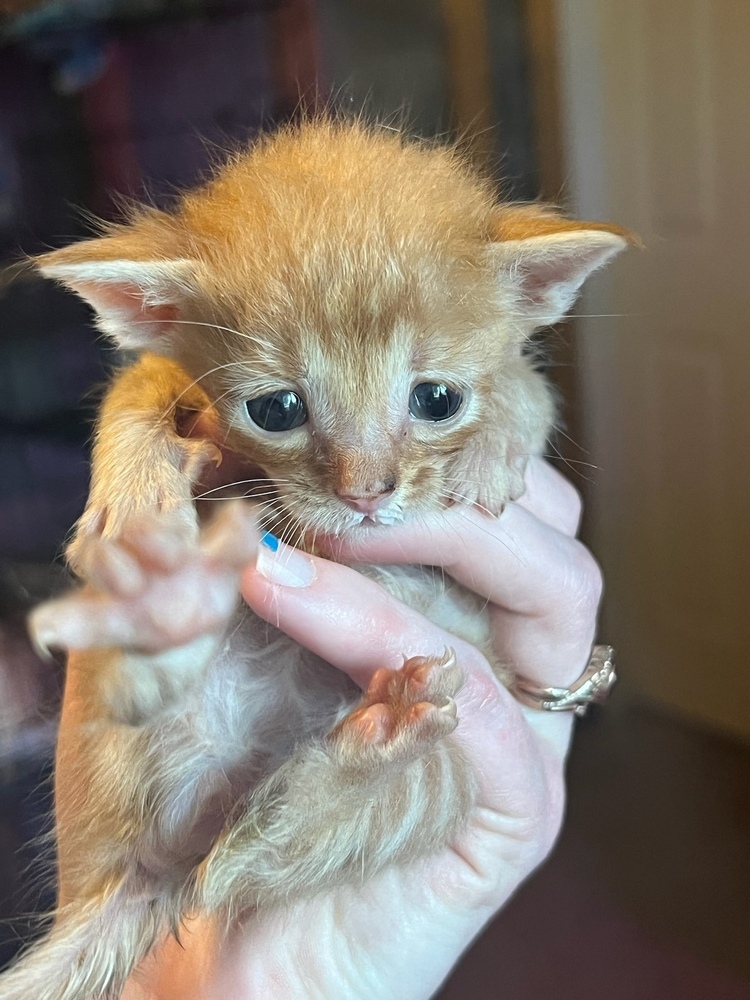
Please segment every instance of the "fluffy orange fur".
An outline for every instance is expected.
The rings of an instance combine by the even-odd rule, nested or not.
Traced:
[[[117,376],[104,404],[95,442],[91,495],[69,553],[80,576],[90,577],[100,538],[119,538],[139,511],[161,509],[189,540],[200,532],[195,487],[221,444],[247,469],[241,492],[257,500],[262,521],[295,543],[312,548],[317,533],[356,533],[366,517],[385,525],[454,503],[478,503],[493,513],[522,490],[523,460],[543,448],[553,416],[551,393],[522,350],[534,330],[563,316],[586,277],[624,247],[629,236],[617,227],[571,221],[549,207],[499,205],[490,183],[475,174],[454,148],[409,141],[391,130],[320,119],[270,136],[230,160],[204,187],[183,196],[170,213],[143,207],[96,239],[45,255],[38,266],[92,303],[101,329],[141,358]],[[64,1000],[116,995],[130,971],[161,933],[192,907],[226,915],[315,892],[441,848],[461,828],[473,799],[472,777],[452,738],[460,671],[452,659],[424,662],[413,649],[404,671],[386,672],[364,696],[332,669],[246,613],[216,633],[157,656],[112,648],[85,654],[85,801],[67,833],[71,893],[53,931],[0,985],[8,1000],[37,995]],[[481,648],[493,663],[488,621],[479,598],[419,567],[366,570],[400,598]],[[290,431],[270,433],[250,420],[246,402],[285,389],[305,401],[308,420]],[[420,420],[408,411],[411,390],[426,381],[460,393],[461,404],[450,420]],[[390,735],[374,741],[360,721],[373,706],[402,721]],[[181,431],[186,413],[202,411],[208,438],[186,438]],[[220,801],[225,827],[196,843],[196,832]],[[374,495],[386,500],[367,516],[349,500]],[[509,665],[494,663],[499,676],[509,681]]]

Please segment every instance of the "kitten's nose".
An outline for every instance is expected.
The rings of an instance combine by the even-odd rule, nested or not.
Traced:
[[[396,482],[390,481],[386,483],[378,483],[370,489],[365,489],[347,493],[336,491],[338,496],[353,509],[368,515],[373,513],[386,504],[395,491]]]

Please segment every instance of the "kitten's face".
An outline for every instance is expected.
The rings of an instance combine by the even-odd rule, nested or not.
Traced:
[[[184,331],[177,357],[215,403],[228,445],[262,470],[269,482],[248,485],[248,491],[263,503],[276,530],[310,538],[317,533],[340,533],[370,524],[391,524],[455,502],[476,500],[481,480],[483,502],[497,510],[509,494],[511,447],[493,448],[493,469],[484,467],[488,441],[514,442],[518,453],[539,447],[547,428],[550,407],[543,392],[538,406],[524,416],[530,427],[510,426],[502,391],[506,375],[519,387],[539,389],[538,377],[521,357],[520,339],[497,311],[494,276],[487,266],[471,270],[447,260],[441,270],[433,260],[429,282],[420,278],[420,267],[392,282],[363,277],[312,307],[305,288],[281,297],[268,287],[254,296],[253,308],[218,315],[219,306],[203,301],[192,306],[206,319],[226,328],[222,339],[213,344],[207,370],[204,327]],[[296,281],[304,284],[304,261],[298,261]]]

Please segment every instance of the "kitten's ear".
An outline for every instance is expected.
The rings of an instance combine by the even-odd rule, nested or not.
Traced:
[[[169,354],[171,338],[181,307],[194,287],[195,264],[192,260],[157,256],[154,260],[125,235],[86,241],[39,257],[35,262],[41,273],[65,285],[86,300],[96,312],[97,325],[123,348]]]
[[[502,286],[509,291],[516,315],[536,328],[558,322],[573,304],[586,278],[631,244],[638,244],[637,238],[625,229],[600,223],[578,222],[564,218],[549,210],[536,206],[509,206],[500,210],[493,222],[489,254]]]

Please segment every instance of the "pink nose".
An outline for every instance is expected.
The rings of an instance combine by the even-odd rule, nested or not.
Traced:
[[[348,505],[357,511],[369,515],[373,513],[386,504],[393,494],[396,486],[391,487],[387,487],[377,492],[364,492],[356,494],[347,494],[338,492],[338,496]]]

